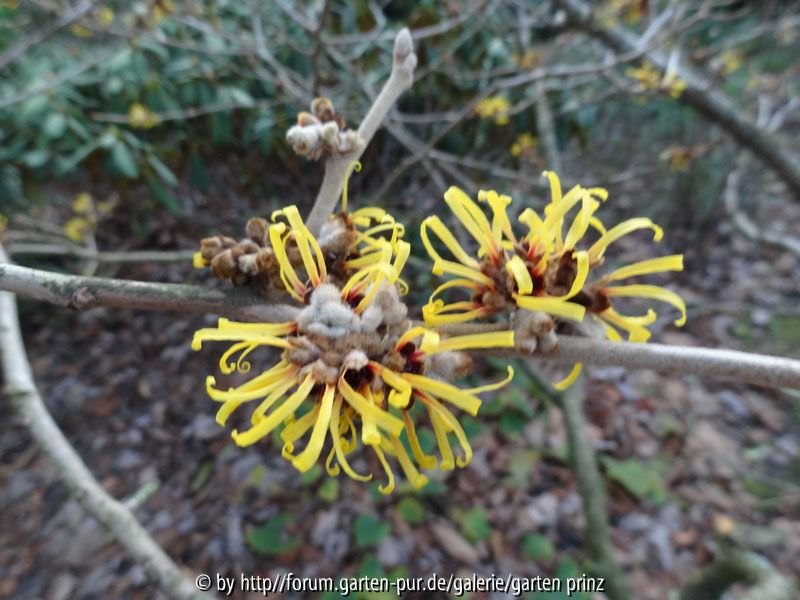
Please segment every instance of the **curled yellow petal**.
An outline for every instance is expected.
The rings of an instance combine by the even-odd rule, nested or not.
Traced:
[[[423,451],[421,445],[417,436],[415,427],[412,419],[408,411],[403,411],[403,416],[410,445],[415,459],[420,466],[425,469],[432,469],[436,467],[437,461],[436,456],[426,455]]]
[[[513,378],[514,374],[514,370],[512,366],[508,365],[507,368],[507,376],[503,379],[497,382],[469,388],[466,388],[462,391],[472,394],[478,394],[487,391],[493,391],[501,388],[508,384]]]
[[[201,269],[209,265],[209,261],[203,258],[202,254],[198,251],[193,254],[193,267],[196,269]]]
[[[433,265],[432,272],[437,275],[441,275],[444,273],[449,273],[457,276],[475,281],[482,284],[487,287],[494,288],[494,283],[490,278],[478,270],[455,262],[444,260],[436,260]]]
[[[365,482],[371,480],[372,474],[362,475],[354,471],[347,460],[345,451],[342,444],[342,437],[339,427],[339,423],[343,400],[341,396],[336,395],[329,426],[330,431],[333,444],[333,449],[338,463],[348,476],[355,480]]]
[[[576,363],[573,367],[569,374],[563,379],[559,381],[552,384],[555,389],[559,391],[563,391],[575,383],[575,382],[579,376],[582,369],[582,363]]]
[[[440,469],[444,471],[453,470],[455,465],[454,456],[447,435],[447,426],[433,407],[429,404],[427,406],[430,420],[433,427],[441,458],[440,465]]]
[[[373,449],[377,455],[382,465],[387,476],[388,482],[384,485],[379,485],[378,489],[381,494],[386,495],[391,494],[395,486],[395,479],[392,470],[385,457],[380,445],[375,445]]]
[[[443,260],[441,256],[433,247],[429,239],[427,230],[430,228],[453,255],[461,263],[476,269],[479,268],[479,263],[468,254],[466,252],[450,231],[442,222],[438,216],[432,216],[425,219],[420,226],[420,234],[423,244],[431,258],[435,260]]]
[[[427,392],[452,404],[474,416],[476,415],[481,405],[481,400],[472,394],[465,391],[450,384],[424,376],[410,373],[403,373],[402,377],[406,379],[415,388]]]
[[[347,213],[348,195],[348,189],[349,179],[353,171],[360,172],[362,167],[360,162],[354,160],[348,167],[345,175],[342,193],[342,212]]]
[[[606,281],[615,281],[624,279],[635,276],[670,271],[682,271],[684,267],[682,253],[675,255],[670,255],[653,259],[637,262],[620,268],[614,271],[605,277]]]
[[[582,321],[586,311],[585,307],[568,301],[562,298],[543,297],[521,296],[515,295],[515,300],[518,306],[527,310],[544,312],[556,316],[578,321]]]
[[[347,382],[342,375],[339,379],[338,388],[350,406],[363,417],[366,415],[375,421],[378,427],[386,431],[391,435],[399,435],[403,428],[403,422],[393,415],[367,401],[365,397],[353,389]]]
[[[660,241],[663,236],[663,230],[652,222],[649,218],[637,217],[622,222],[608,230],[589,248],[589,255],[592,260],[596,260],[600,258],[610,244],[624,236],[634,231],[642,229],[652,229],[654,232],[654,241]]]
[[[497,253],[497,241],[492,234],[491,227],[485,215],[478,205],[474,203],[464,191],[452,185],[444,195],[445,201],[462,224],[489,256],[495,257]]]
[[[305,449],[292,461],[294,466],[302,472],[308,471],[317,461],[321,452],[327,430],[329,429],[330,420],[333,406],[333,401],[336,389],[335,386],[328,385],[324,392],[310,439]]]
[[[443,340],[432,350],[427,352],[431,354],[438,352],[455,351],[484,348],[491,348],[514,347],[514,331],[500,331],[498,332],[491,332],[449,337]]]
[[[646,342],[651,335],[650,331],[642,324],[642,318],[628,317],[618,314],[613,308],[609,307],[598,315],[615,326],[628,332],[629,335],[628,340],[634,342]],[[653,322],[649,318],[643,322]]]
[[[401,467],[407,479],[415,489],[420,489],[428,483],[428,478],[417,470],[410,458],[405,448],[399,438],[393,437],[390,440],[391,445]]]
[[[511,259],[506,262],[506,267],[516,281],[518,294],[529,295],[533,290],[533,282],[528,268],[522,259],[518,255],[514,255]]]
[[[276,223],[269,226],[269,235],[271,244],[280,268],[281,276],[284,281],[287,290],[302,301],[302,297],[305,292],[305,286],[299,279],[287,256],[283,235],[286,230],[286,225],[283,223]]]
[[[681,297],[676,293],[668,289],[659,286],[649,285],[628,285],[606,288],[605,287],[604,292],[608,297],[637,297],[658,300],[672,305],[678,309],[681,313],[681,317],[673,322],[678,327],[685,325],[687,316],[685,303]]]
[[[295,412],[302,403],[308,396],[314,385],[313,377],[309,374],[293,394],[288,397],[278,408],[271,412],[268,416],[261,420],[247,431],[240,433],[235,429],[232,433],[232,437],[238,446],[244,447],[251,445],[260,439],[266,436],[286,418]]]

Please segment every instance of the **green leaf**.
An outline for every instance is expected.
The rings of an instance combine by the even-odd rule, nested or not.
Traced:
[[[145,178],[155,198],[163,207],[176,216],[182,214],[182,209],[179,201],[166,190],[157,179],[149,173],[145,173]]]
[[[33,169],[38,168],[46,164],[49,159],[49,153],[45,150],[33,150],[28,152],[22,156],[21,161],[24,164],[28,167]]]
[[[162,180],[168,185],[174,187],[178,185],[178,180],[171,170],[154,154],[148,154],[146,160]]]
[[[207,482],[213,472],[213,468],[214,466],[213,461],[207,460],[201,464],[199,468],[195,474],[190,486],[191,491],[195,493],[199,491]]]
[[[128,148],[124,143],[119,141],[111,147],[111,158],[112,164],[116,170],[127,178],[134,179],[139,176],[139,170],[134,157]]]
[[[210,183],[208,174],[204,162],[198,153],[194,153],[189,157],[188,172],[189,183],[195,188],[201,191],[208,189]]]
[[[380,521],[372,515],[362,514],[355,519],[354,533],[356,545],[360,548],[365,548],[375,546],[389,534],[391,528],[389,524]]]
[[[93,141],[80,147],[69,156],[58,160],[56,168],[56,174],[60,176],[71,172],[75,167],[92,153],[99,145],[99,141]]]
[[[609,478],[616,481],[636,497],[649,501],[655,504],[663,504],[667,498],[667,491],[664,481],[664,473],[666,466],[663,460],[654,459],[645,464],[636,459],[619,460],[606,456],[602,456],[601,461]]]
[[[398,512],[403,520],[412,525],[417,525],[423,522],[426,516],[426,511],[424,506],[418,499],[411,497],[405,497],[398,503],[397,508]]]
[[[279,513],[269,519],[261,526],[248,532],[246,538],[248,545],[257,552],[270,556],[278,556],[293,551],[300,543],[299,536],[289,535],[286,531],[287,526],[293,522],[293,517],[285,513]]]
[[[330,503],[337,500],[339,493],[339,479],[331,477],[328,477],[321,485],[318,492],[319,498],[324,501]]]
[[[535,560],[546,559],[553,555],[553,545],[547,537],[537,534],[526,534],[522,540],[522,544],[525,554],[529,560]]]
[[[540,453],[536,450],[522,449],[514,452],[509,461],[508,466],[508,482],[518,488],[526,488],[530,485],[531,479],[531,475],[535,468],[541,457]]]
[[[54,113],[49,114],[44,123],[42,130],[45,136],[51,139],[57,139],[61,137],[66,130],[67,124],[67,118],[61,113]]]
[[[473,542],[475,542],[487,539],[491,533],[491,527],[486,510],[482,507],[476,507],[466,512],[461,519],[461,529],[467,539]]]

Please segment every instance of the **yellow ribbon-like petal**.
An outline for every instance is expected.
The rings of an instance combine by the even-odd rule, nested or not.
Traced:
[[[261,420],[247,431],[240,433],[235,429],[232,433],[232,437],[238,446],[244,447],[251,445],[267,435],[287,417],[295,412],[300,405],[308,396],[311,390],[315,384],[311,375],[309,374],[300,385],[295,392],[286,399],[278,408],[271,412],[268,416]]]
[[[581,372],[582,368],[582,363],[576,363],[573,367],[569,374],[562,380],[553,384],[554,388],[559,391],[563,391],[575,383]]]
[[[605,287],[604,292],[608,297],[637,297],[658,300],[672,305],[678,309],[681,313],[681,317],[673,322],[679,327],[685,324],[687,316],[685,303],[681,297],[676,293],[668,289],[659,286],[649,285],[628,285],[606,288]]]
[[[654,232],[654,241],[659,242],[663,236],[663,230],[652,222],[649,218],[638,217],[623,221],[605,232],[589,249],[589,256],[593,261],[599,259],[604,253],[606,249],[610,244],[624,236],[637,230],[644,229],[652,229]]]
[[[393,415],[367,401],[365,397],[353,389],[347,382],[342,375],[339,380],[338,387],[347,402],[363,418],[365,414],[376,422],[377,426],[386,431],[391,435],[399,435],[403,428],[403,422]]]
[[[562,298],[523,296],[515,295],[514,297],[518,306],[527,310],[544,312],[552,315],[577,321],[582,321],[586,311],[585,307],[568,301]]]
[[[438,216],[430,216],[423,221],[420,227],[420,234],[423,244],[431,258],[435,260],[443,260],[441,256],[433,247],[428,236],[427,229],[430,228],[458,261],[467,266],[478,269],[480,264],[468,254],[458,242],[451,232],[442,222]]]
[[[409,373],[403,373],[402,377],[406,379],[415,388],[421,390],[444,400],[462,409],[474,416],[476,415],[481,405],[481,400],[472,394],[465,391],[450,384],[420,375]]]
[[[292,460],[293,464],[299,471],[304,472],[308,471],[317,461],[322,450],[322,447],[325,440],[326,433],[329,428],[333,406],[333,402],[336,389],[335,386],[327,385],[320,404],[317,418],[310,438],[307,446],[297,457]]]
[[[342,437],[339,427],[339,422],[343,401],[342,396],[336,394],[329,427],[333,443],[333,449],[338,463],[348,476],[355,480],[365,482],[371,480],[372,474],[362,475],[353,470],[346,458],[346,454],[342,444]]]
[[[433,350],[427,351],[427,353],[431,354],[439,352],[469,350],[469,349],[490,348],[514,347],[514,331],[500,331],[498,332],[490,332],[449,337],[441,341]]]
[[[527,295],[532,294],[533,288],[533,282],[530,273],[526,264],[518,255],[514,255],[511,259],[506,262],[506,268],[512,275],[516,281],[518,294]]]
[[[616,281],[635,276],[670,271],[682,271],[684,267],[682,254],[676,254],[638,262],[619,268],[603,278],[607,281]]]

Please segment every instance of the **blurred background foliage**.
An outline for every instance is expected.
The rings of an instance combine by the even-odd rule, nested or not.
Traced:
[[[676,98],[662,93],[627,64],[570,77],[552,77],[527,85],[505,85],[508,77],[534,69],[599,60],[595,49],[565,34],[565,20],[545,2],[483,1],[467,2],[319,2],[294,5],[286,0],[266,4],[230,1],[80,2],[69,7],[38,0],[30,2],[4,2],[0,8],[0,67],[0,205],[5,213],[54,202],[75,190],[118,195],[122,205],[136,204],[135,214],[162,209],[179,216],[192,207],[181,186],[205,192],[277,197],[307,205],[321,170],[293,156],[284,138],[286,129],[316,94],[329,95],[350,124],[356,125],[388,73],[392,30],[404,24],[423,33],[416,36],[420,61],[416,83],[390,119],[390,126],[368,154],[364,184],[389,205],[410,204],[408,190],[423,188],[435,202],[442,182],[470,187],[487,183],[528,196],[539,189],[538,173],[549,164],[537,130],[537,98],[543,94],[550,108],[558,150],[569,154],[568,176],[615,186],[633,178],[645,182],[651,210],[682,220],[704,221],[717,211],[725,163],[732,153],[724,133],[708,127]],[[793,3],[774,0],[766,2],[687,2],[671,42],[680,47],[682,59],[704,66],[719,86],[749,111],[761,91],[785,98],[796,92],[796,18],[784,12]],[[619,24],[641,34],[648,26],[648,12],[673,3],[615,0],[596,4],[608,24]],[[397,170],[398,158],[415,154],[428,139],[437,139],[436,152],[409,168]],[[773,19],[778,30],[752,33]],[[315,29],[320,16],[324,14],[324,34]],[[483,95],[489,96],[471,110],[463,110]],[[693,210],[669,210],[677,203]]]

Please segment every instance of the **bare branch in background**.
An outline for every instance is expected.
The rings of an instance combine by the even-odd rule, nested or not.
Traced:
[[[77,5],[67,10],[63,11],[55,21],[47,26],[37,31],[28,33],[16,44],[5,49],[0,55],[0,70],[3,70],[22,56],[31,48],[43,42],[60,30],[70,25],[82,17],[96,4],[98,0],[84,0]]]
[[[413,48],[413,41],[408,30],[404,28],[397,35],[394,43],[392,71],[387,81],[359,127],[358,132],[360,147],[348,155],[329,157],[326,161],[323,182],[306,222],[311,232],[317,232],[333,212],[342,190],[347,172],[351,163],[359,159],[389,111],[401,94],[411,86],[417,61]]]
[[[192,260],[194,251],[116,251],[110,252],[93,250],[93,249],[75,246],[65,246],[52,244],[14,243],[7,250],[12,255],[59,256],[96,261],[100,263],[130,263],[145,262],[149,263],[172,262],[187,262]]]
[[[614,556],[614,549],[611,539],[608,518],[608,509],[604,483],[598,467],[597,457],[586,433],[586,425],[583,411],[584,407],[585,389],[582,377],[576,384],[566,391],[560,399],[559,405],[563,412],[568,441],[570,462],[577,481],[578,491],[582,500],[582,508],[586,518],[585,542],[587,551],[592,562],[590,568],[606,579],[608,596],[616,600],[633,600],[634,597]]]
[[[686,88],[677,100],[695,108],[701,114],[731,134],[739,144],[748,149],[774,171],[793,193],[800,200],[800,169],[797,158],[792,156],[771,134],[761,128],[726,96],[715,84],[695,69],[676,60],[674,72],[678,79],[686,83]],[[630,53],[637,49],[638,40],[629,32],[617,26],[609,26],[601,23],[594,17],[591,6],[582,0],[554,0],[555,4],[564,10],[577,26],[609,48],[620,53]],[[649,61],[662,71],[666,71],[670,59],[667,52],[652,49],[644,51],[642,58]]]
[[[10,293],[0,291],[0,348],[6,391],[12,406],[35,443],[52,463],[61,478],[84,509],[103,524],[109,530],[116,540],[162,589],[172,597],[182,599],[206,598],[184,574],[181,569],[150,536],[127,507],[110,496],[97,481],[54,421],[36,389],[25,350],[18,319],[15,296]],[[0,246],[0,264],[8,259]]]

